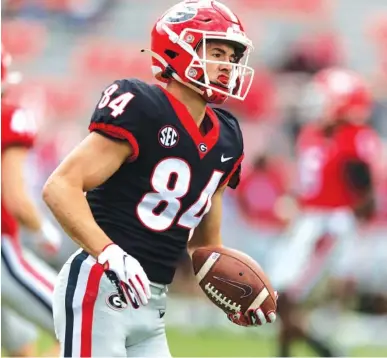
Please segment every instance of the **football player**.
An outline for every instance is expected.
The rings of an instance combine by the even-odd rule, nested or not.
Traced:
[[[2,344],[9,354],[17,356],[36,356],[36,352],[34,342],[36,338],[36,328],[23,320],[25,319],[55,335],[52,314],[52,300],[53,290],[56,273],[47,265],[31,252],[22,248],[19,238],[18,230],[19,224],[28,230],[39,250],[44,250],[49,253],[56,252],[59,248],[61,240],[60,234],[56,228],[39,213],[26,189],[26,178],[23,172],[26,158],[34,142],[36,131],[34,119],[26,110],[8,103],[3,96],[8,84],[19,77],[8,72],[8,67],[10,63],[10,56],[2,46],[1,59],[1,78],[2,88],[1,111],[1,154],[2,158],[1,199],[1,285],[2,311]],[[56,343],[56,349],[50,354],[57,354],[60,346]]]
[[[306,299],[327,270],[332,266],[332,261],[340,250],[345,250],[346,245],[354,239],[356,234],[356,223],[360,220],[367,220],[372,217],[374,210],[374,197],[375,165],[380,149],[377,134],[365,123],[371,114],[372,100],[364,80],[356,73],[340,68],[328,68],[317,73],[307,88],[306,95],[303,101],[305,111],[304,119],[318,119],[304,124],[298,138],[297,149],[299,176],[299,199],[301,207],[301,213],[286,235],[283,253],[275,259],[276,265],[269,276],[280,292],[279,312],[281,316],[282,328],[280,336],[281,356],[290,356],[290,344],[296,337],[304,337],[311,346],[322,356],[331,356],[335,353],[315,337],[308,335],[305,324],[298,314],[296,319],[297,305]]]
[[[157,20],[151,35],[152,70],[157,79],[166,84],[166,88],[159,85],[150,85],[136,79],[117,80],[104,90],[91,118],[90,133],[82,143],[71,152],[49,178],[43,190],[43,198],[65,230],[81,247],[62,268],[55,286],[54,313],[55,324],[63,356],[170,356],[165,333],[163,314],[165,310],[167,286],[172,281],[178,261],[188,247],[190,252],[200,246],[222,244],[220,232],[222,195],[227,186],[237,188],[243,157],[242,134],[237,120],[225,110],[212,108],[207,104],[222,104],[229,96],[243,101],[251,85],[253,70],[247,63],[252,46],[238,17],[227,7],[216,1],[185,1],[174,6]],[[249,326],[275,321],[275,313],[264,312],[258,307],[247,316]],[[229,318],[238,324],[245,324],[245,316],[236,315]]]

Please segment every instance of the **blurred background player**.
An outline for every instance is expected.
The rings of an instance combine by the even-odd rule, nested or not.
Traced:
[[[322,356],[332,356],[336,354],[308,332],[305,321],[299,319],[297,304],[306,300],[314,288],[332,266],[340,252],[345,252],[356,239],[358,222],[369,221],[375,214],[375,173],[381,149],[377,134],[365,123],[371,114],[372,100],[365,81],[356,73],[340,68],[328,68],[317,73],[305,90],[306,94],[301,106],[304,123],[297,140],[297,154],[299,177],[299,202],[301,212],[285,235],[283,251],[273,269],[271,278],[280,291],[281,300],[279,304],[281,317],[280,356],[290,356],[290,342],[302,336]]]
[[[19,239],[19,225],[27,229],[38,250],[54,253],[60,248],[60,235],[50,222],[41,216],[26,190],[27,184],[24,172],[26,158],[29,150],[33,145],[36,134],[36,126],[33,118],[29,112],[8,102],[4,97],[7,85],[19,79],[20,75],[16,73],[8,73],[11,57],[2,46],[1,55],[1,82],[2,88],[1,111],[2,151],[1,206],[1,257],[2,345],[10,355],[19,356],[36,356],[37,352],[35,344],[37,337],[36,326],[45,330],[53,335],[54,331],[52,313],[52,304],[53,284],[57,273],[31,252],[23,248]],[[58,348],[57,344],[51,354],[58,354]]]

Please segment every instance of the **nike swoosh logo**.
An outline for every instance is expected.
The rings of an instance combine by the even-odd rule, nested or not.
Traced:
[[[222,163],[228,161],[232,159],[234,157],[224,157],[224,155],[221,156],[221,161]]]
[[[242,297],[241,295],[240,298],[244,298],[249,296],[251,295],[253,291],[252,287],[246,284],[245,284],[231,280],[215,276],[213,276],[213,278],[226,283],[243,291]]]

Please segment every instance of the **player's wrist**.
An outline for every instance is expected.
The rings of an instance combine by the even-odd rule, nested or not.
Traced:
[[[108,265],[109,260],[113,259],[111,258],[116,258],[124,255],[125,253],[119,246],[112,242],[111,242],[107,244],[106,244],[100,252],[97,257],[97,262],[103,265]]]
[[[99,254],[100,254],[106,250],[109,246],[116,245],[112,242],[110,242],[106,244],[102,249]]]
[[[33,238],[34,244],[44,248],[48,253],[56,253],[59,249],[61,245],[62,239],[61,233],[57,227],[49,220],[45,218],[43,218],[40,224],[39,229],[31,232]]]
[[[89,246],[84,249],[98,261],[98,257],[105,251],[105,249],[111,245],[115,245],[114,244],[109,238],[106,238],[106,240],[102,240],[94,243],[92,247]]]
[[[46,218],[43,218],[41,226],[40,231],[44,236],[50,236],[58,233],[58,230],[51,221]]]

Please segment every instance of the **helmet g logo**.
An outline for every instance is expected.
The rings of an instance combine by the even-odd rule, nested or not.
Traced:
[[[181,23],[190,20],[196,16],[197,14],[197,9],[193,7],[184,5],[185,4],[178,4],[168,11],[164,17],[163,16],[163,21],[167,22],[168,23]]]

